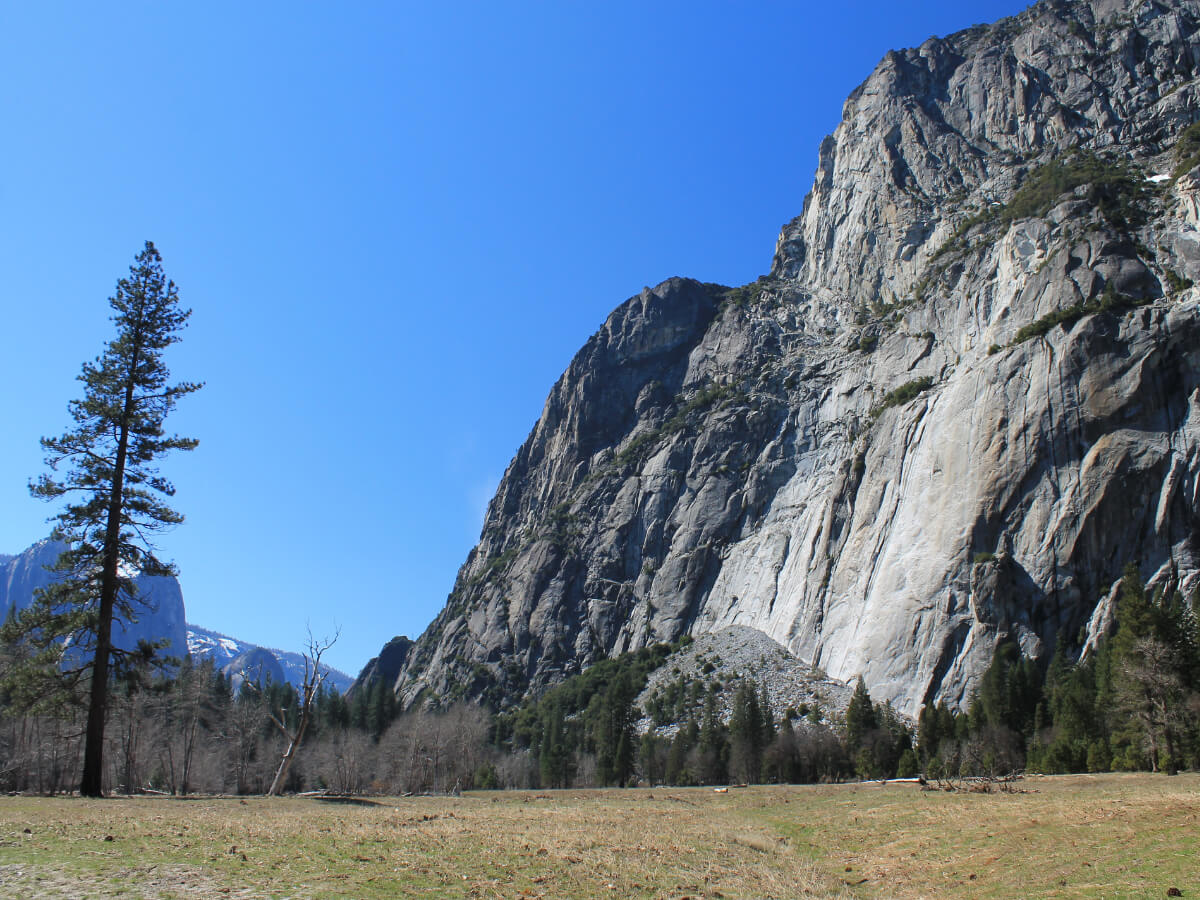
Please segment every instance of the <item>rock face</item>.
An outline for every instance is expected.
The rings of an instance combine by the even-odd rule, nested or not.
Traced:
[[[155,576],[138,576],[136,582],[140,606],[137,622],[114,622],[113,641],[116,646],[128,650],[135,649],[140,640],[154,642],[166,638],[170,643],[160,653],[181,658],[187,654],[186,618],[182,591],[175,577]],[[54,578],[46,567],[53,564],[66,547],[63,543],[47,539],[37,543],[15,557],[6,557],[0,563],[0,617],[8,616],[10,608],[24,609],[29,605],[36,590],[48,586]]]
[[[384,645],[378,656],[371,659],[363,668],[355,683],[371,685],[378,681],[393,685],[403,670],[414,642],[405,636],[397,636]]]
[[[1037,4],[1021,15],[888,55],[846,102],[842,123],[820,146],[818,171],[801,215],[782,229],[769,276],[735,290],[674,278],[623,303],[581,350],[551,392],[541,417],[508,469],[446,607],[411,650],[391,683],[406,703],[423,692],[513,697],[538,690],[612,653],[734,626],[754,628],[840,680],[862,675],[873,696],[913,715],[926,700],[963,704],[1002,634],[1015,636],[1027,654],[1043,658],[1059,646],[1076,653],[1108,621],[1107,596],[1128,561],[1146,576],[1196,586],[1200,401],[1200,218],[1200,112],[1200,1],[1059,0]]]
[[[269,682],[282,683],[285,679],[283,670],[275,656],[268,651],[258,647],[253,647],[240,654],[223,667],[224,673],[230,677],[234,691],[239,690],[243,681],[248,680],[253,684],[261,686]]]

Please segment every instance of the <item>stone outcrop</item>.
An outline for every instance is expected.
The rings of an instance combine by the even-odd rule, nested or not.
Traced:
[[[405,636],[397,636],[384,645],[377,657],[373,657],[362,669],[355,683],[372,685],[379,681],[393,685],[403,670],[414,642]]]
[[[1188,128],[1200,117],[1200,1],[1062,0],[1038,4],[1018,16],[889,54],[846,102],[840,127],[821,144],[816,179],[800,216],[782,228],[769,275],[737,290],[675,278],[627,300],[583,347],[550,393],[542,416],[508,468],[448,603],[389,680],[406,703],[425,692],[509,699],[540,689],[606,656],[655,642],[742,626],[756,629],[837,679],[863,676],[873,696],[912,714],[927,700],[963,704],[1001,635],[1013,635],[1030,656],[1083,648],[1103,628],[1111,586],[1130,561],[1148,578],[1197,584],[1196,518],[1200,463],[1200,248],[1200,131]]]
[[[261,687],[269,682],[282,683],[287,679],[279,662],[271,652],[259,647],[251,647],[238,655],[220,670],[229,677],[234,691],[239,691],[244,680],[248,680],[253,684]]]

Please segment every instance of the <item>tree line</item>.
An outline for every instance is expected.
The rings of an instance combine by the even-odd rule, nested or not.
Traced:
[[[1171,583],[1148,592],[1135,566],[1129,565],[1120,583],[1113,613],[1114,629],[1087,652],[1060,644],[1044,671],[1011,641],[1001,641],[966,712],[955,712],[942,705],[924,707],[918,721],[918,747],[923,768],[935,774],[1029,770],[1049,773],[1142,770],[1170,772],[1200,767],[1200,636],[1193,604]]]
[[[193,793],[266,794],[278,773],[290,740],[272,719],[277,716],[295,734],[303,714],[301,692],[286,682],[253,683],[226,676],[208,660],[196,664],[189,657],[169,676],[148,668],[111,686],[101,782],[104,793],[159,792],[176,795]],[[476,783],[479,766],[491,757],[488,745],[489,714],[477,707],[461,705],[446,710],[396,715],[394,702],[379,701],[391,692],[363,690],[350,700],[323,684],[314,694],[304,740],[280,787],[286,792],[325,790],[346,793],[395,793],[441,791]],[[54,705],[28,705],[6,690],[0,692],[0,790],[53,793],[77,790],[85,745],[86,708],[82,696],[74,699],[60,695]]]
[[[604,662],[514,710],[497,715],[475,704],[436,705],[400,713],[393,692],[380,682],[344,696],[323,685],[312,697],[306,736],[281,788],[289,792],[324,790],[342,793],[421,793],[473,788],[521,788],[622,785],[641,783],[710,784],[736,782],[833,780],[853,775],[853,755],[836,729],[798,718],[795,710],[777,718],[762,686],[748,679],[725,687],[714,681],[705,688],[701,702],[669,735],[636,731],[641,712],[635,702],[649,674],[673,649],[660,645]],[[189,659],[167,674],[147,665],[126,673],[110,692],[101,784],[104,792],[221,793],[266,794],[289,743],[276,718],[294,733],[304,712],[302,694],[286,682],[251,683],[226,676],[208,660],[197,664]],[[75,790],[83,761],[87,695],[56,694],[53,703],[36,703],[7,687],[0,694],[0,790],[54,793]],[[725,689],[734,692],[728,722],[719,713],[719,696]],[[7,666],[18,647],[4,646],[0,667]],[[883,744],[873,731],[858,736],[872,747]]]
[[[905,749],[911,748],[911,734],[900,716],[887,704],[873,704],[861,683],[848,715],[866,703],[870,723],[848,731],[840,717],[826,719],[819,708],[776,709],[765,683],[749,677],[681,676],[648,695],[643,708],[636,704],[650,673],[691,640],[685,638],[673,645],[660,644],[602,662],[495,719],[492,741],[496,751],[509,761],[506,771],[522,787],[622,786],[637,783],[685,785],[840,780],[855,775],[856,760],[864,746],[879,754],[878,766],[871,756],[870,773],[894,777]]]
[[[687,643],[659,644],[601,662],[517,707],[497,713],[472,704],[426,705],[401,713],[391,688],[380,681],[344,696],[322,685],[312,698],[307,735],[281,789],[379,793],[437,792],[473,788],[555,788],[651,784],[696,785],[769,782],[806,783],[861,778],[993,776],[1026,770],[1048,773],[1144,769],[1169,772],[1200,766],[1200,644],[1191,604],[1170,587],[1148,592],[1131,566],[1119,585],[1112,633],[1074,662],[1063,647],[1044,667],[1022,654],[1014,641],[1001,641],[965,712],[928,704],[912,724],[886,703],[874,702],[860,678],[845,711],[806,706],[777,709],[764,682],[712,673],[676,676],[638,702],[651,675]],[[185,662],[166,675],[145,663],[112,685],[103,789],[117,791],[266,793],[305,707],[301,693],[287,683],[238,683],[206,663]],[[10,684],[0,695],[0,789],[46,792],[73,790],[81,764],[85,691],[73,703],[62,693],[50,704],[23,695]],[[5,645],[1,668],[20,646]]]

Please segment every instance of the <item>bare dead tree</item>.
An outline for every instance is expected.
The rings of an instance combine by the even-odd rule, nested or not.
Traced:
[[[267,795],[276,797],[281,791],[289,770],[311,720],[319,691],[328,673],[328,669],[322,670],[320,657],[335,644],[340,634],[339,628],[332,638],[315,639],[309,629],[307,649],[303,655],[305,671],[298,698],[299,708],[295,730],[288,728],[286,712],[283,708],[276,710],[266,708],[267,714],[286,739],[286,748]],[[244,682],[263,697],[262,690],[248,677]]]
[[[1153,772],[1164,770],[1173,775],[1177,766],[1176,751],[1180,741],[1179,735],[1188,731],[1190,707],[1187,688],[1182,676],[1185,663],[1177,649],[1152,637],[1137,639],[1133,646],[1134,653],[1121,663],[1120,670],[1125,677],[1118,686],[1117,700],[1142,726]]]

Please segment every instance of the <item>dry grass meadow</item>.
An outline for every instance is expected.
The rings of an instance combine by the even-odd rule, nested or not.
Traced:
[[[0,798],[0,897],[536,898],[793,898],[797,897],[898,898],[1166,897],[1172,887],[1185,897],[1200,897],[1200,774],[1175,776],[1121,775],[1030,778],[1018,784],[1019,793],[924,792],[914,784],[768,787],[729,790],[681,789],[517,792],[339,802],[306,798],[115,798],[102,801],[17,796]]]

